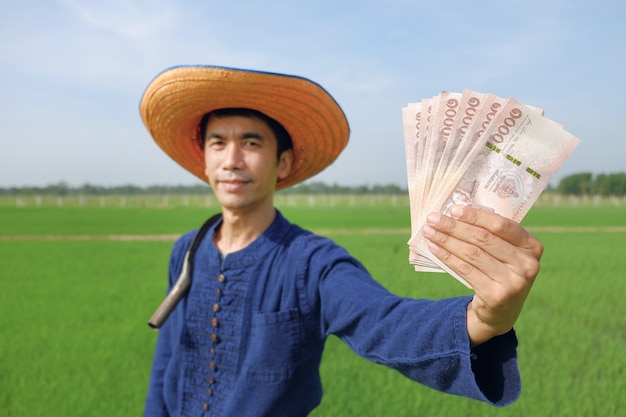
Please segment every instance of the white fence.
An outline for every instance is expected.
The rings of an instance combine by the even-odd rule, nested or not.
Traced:
[[[0,207],[117,207],[138,207],[167,209],[185,207],[217,207],[218,203],[213,194],[205,195],[118,195],[96,196],[90,195],[44,196],[39,195],[27,196],[0,196]],[[289,194],[277,194],[275,198],[275,206],[280,207],[293,207],[302,206],[315,207],[356,206],[409,207],[408,195],[385,195],[363,194],[359,195],[343,194],[319,194],[311,195]],[[567,196],[546,193],[540,197],[534,206],[553,207],[565,207],[614,206],[621,207],[626,206],[626,196],[603,197],[599,196]]]

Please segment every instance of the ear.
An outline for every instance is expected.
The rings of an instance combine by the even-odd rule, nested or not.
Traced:
[[[278,179],[281,180],[287,177],[291,171],[293,161],[294,157],[293,150],[289,149],[282,152],[279,159],[278,164]]]

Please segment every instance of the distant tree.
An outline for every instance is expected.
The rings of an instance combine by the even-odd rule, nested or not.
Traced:
[[[591,185],[593,176],[592,173],[586,172],[588,173],[580,173],[571,175],[564,178],[559,182],[558,189],[559,193],[569,195],[586,195],[590,193],[591,189]]]
[[[99,186],[94,186],[87,183],[85,183],[76,190],[77,193],[83,195],[100,195],[105,193],[105,191],[103,187]]]
[[[626,195],[626,173],[616,173],[614,174],[600,174],[594,178],[591,188],[591,194],[605,196],[621,196]]]
[[[406,193],[406,190],[404,190],[400,187],[394,184],[389,184],[387,185],[376,185],[371,188],[371,192],[375,194],[402,194]]]
[[[611,194],[613,186],[613,180],[611,175],[599,174],[595,179],[592,188],[592,194],[606,196]]]
[[[622,196],[626,195],[626,172],[622,172],[622,173],[615,174],[616,180],[615,194],[613,195],[618,195]]]
[[[615,174],[605,175],[604,187],[602,195],[618,196],[626,195],[626,173],[619,173]]]

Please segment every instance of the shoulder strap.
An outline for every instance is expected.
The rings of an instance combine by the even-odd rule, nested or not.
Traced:
[[[200,228],[195,235],[185,254],[182,269],[177,281],[174,285],[165,299],[152,316],[148,322],[149,326],[155,329],[159,329],[189,289],[191,283],[193,259],[196,251],[207,232],[221,217],[221,212],[209,218]]]
[[[217,213],[204,222],[204,223],[197,232],[192,241],[188,249],[185,257],[185,261],[191,262],[193,260],[196,251],[201,242],[208,231],[221,217],[222,215],[221,213]]]

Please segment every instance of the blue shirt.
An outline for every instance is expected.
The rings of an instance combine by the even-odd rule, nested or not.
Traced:
[[[462,297],[439,300],[412,299],[394,296],[373,279],[360,262],[335,243],[291,224],[277,211],[276,219],[263,234],[243,250],[229,254],[222,261],[212,238],[216,225],[209,232],[196,251],[191,288],[159,332],[145,410],[145,417],[174,416],[305,416],[320,403],[322,395],[319,367],[325,340],[331,334],[338,336],[362,357],[397,370],[409,378],[443,392],[474,398],[500,406],[514,401],[521,390],[516,354],[517,341],[513,332],[493,339],[471,352],[466,326],[466,308],[471,298]],[[169,287],[173,285],[181,270],[184,254],[196,232],[190,232],[181,237],[174,245],[170,262]]]

